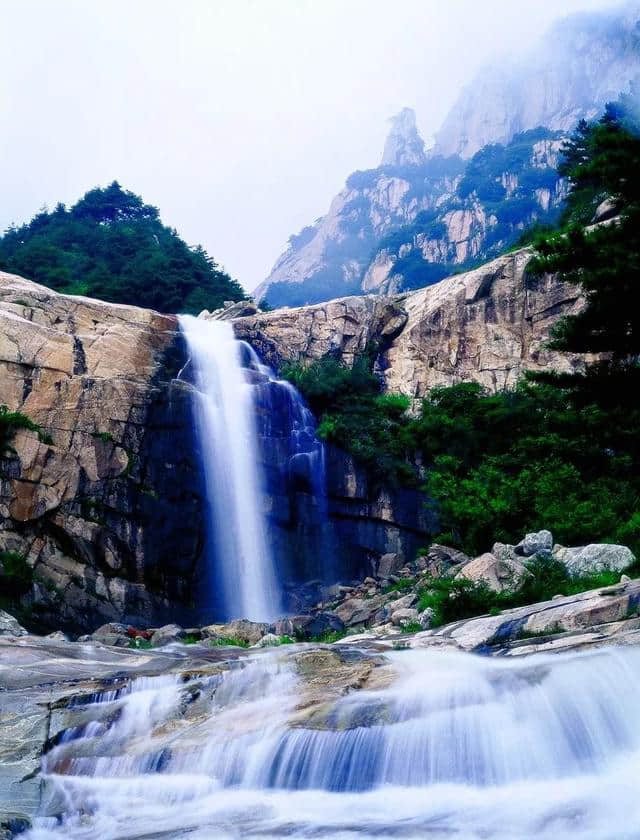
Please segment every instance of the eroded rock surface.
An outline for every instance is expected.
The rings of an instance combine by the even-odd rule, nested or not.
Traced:
[[[150,620],[189,602],[199,537],[200,514],[194,489],[197,485],[190,429],[189,387],[172,380],[183,360],[176,318],[140,308],[62,295],[13,275],[0,273],[0,403],[22,412],[41,427],[39,433],[21,428],[0,461],[0,549],[24,555],[35,577],[30,604],[35,622],[92,629],[102,622],[144,616]]]
[[[556,276],[531,277],[526,270],[532,252],[526,248],[504,255],[474,270],[450,277],[437,284],[405,295],[385,298],[368,296],[336,300],[325,303],[238,318],[233,324],[237,335],[253,344],[274,367],[290,361],[309,362],[331,353],[350,365],[358,354],[375,341],[379,349],[377,368],[388,390],[423,398],[432,387],[463,381],[476,381],[493,391],[513,386],[525,370],[549,370],[570,371],[583,368],[584,357],[552,351],[545,347],[552,326],[560,317],[577,312],[584,304],[577,287],[559,281]]]

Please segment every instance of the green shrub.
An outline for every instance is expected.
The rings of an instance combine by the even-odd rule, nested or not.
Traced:
[[[404,634],[415,633],[420,632],[423,628],[419,622],[411,622],[406,624],[401,627],[401,632]]]
[[[308,365],[287,365],[280,372],[301,391],[319,421],[317,432],[320,437],[350,452],[365,467],[374,484],[416,484],[416,471],[411,464],[411,441],[405,438],[403,429],[407,428],[407,412],[411,401],[404,395],[382,395],[379,381],[372,371],[372,353],[367,353],[357,359],[351,368],[329,355]]]
[[[16,552],[0,552],[0,588],[4,595],[11,597],[19,597],[29,591],[33,582],[33,570],[24,556]]]
[[[229,646],[245,648],[249,648],[249,643],[244,640],[239,639],[231,637],[224,637],[210,640],[210,646]]]
[[[487,614],[497,616],[504,610],[551,600],[556,595],[571,595],[612,585],[619,581],[621,573],[606,571],[592,575],[571,576],[562,563],[552,558],[535,558],[525,563],[530,574],[519,591],[496,593],[483,581],[474,582],[466,579],[436,578],[426,579],[419,590],[418,610],[434,609],[434,626]]]
[[[326,631],[315,636],[311,636],[307,641],[312,642],[316,642],[319,644],[329,645],[339,641],[347,635],[347,630],[324,630]],[[303,638],[301,641],[305,641]]]
[[[22,428],[27,430],[36,431],[40,436],[41,432],[40,426],[33,421],[26,415],[18,411],[11,412],[6,405],[0,405],[0,456],[8,451],[12,451],[10,444],[17,430]]]

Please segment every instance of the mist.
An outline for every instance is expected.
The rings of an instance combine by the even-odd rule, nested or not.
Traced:
[[[405,105],[415,108],[421,132],[428,143],[462,88],[488,62],[524,54],[554,20],[572,12],[620,5],[612,0],[498,0],[442,2],[433,0],[202,0],[89,3],[77,0],[0,1],[4,36],[0,80],[0,191],[0,229],[27,221],[40,207],[74,202],[89,188],[116,180],[160,208],[163,221],[176,228],[190,244],[200,243],[249,291],[264,279],[289,236],[322,214],[351,171],[378,165],[390,116]]]

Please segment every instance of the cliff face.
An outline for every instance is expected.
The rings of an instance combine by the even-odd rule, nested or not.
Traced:
[[[199,620],[203,579],[205,502],[201,480],[199,443],[192,434],[192,386],[175,378],[187,360],[176,318],[137,308],[63,295],[4,272],[0,276],[0,404],[22,412],[41,427],[39,432],[20,429],[0,460],[0,550],[23,554],[33,574],[33,585],[20,601],[33,626],[91,630],[109,620],[153,625],[178,620],[186,624]],[[329,533],[319,531],[316,501],[308,488],[294,481],[277,483],[279,490],[262,501],[271,519],[275,550],[283,560],[283,579],[304,580],[333,569],[341,575],[368,573],[381,555],[392,551],[409,555],[424,541],[425,517],[415,494],[370,490],[362,471],[343,453],[332,451],[328,459],[328,488],[331,498]],[[307,332],[320,356],[337,344],[351,362],[374,335],[394,336],[408,317],[395,303],[370,297],[357,299],[354,308],[339,302],[297,324],[293,318],[286,328],[292,339],[299,331]],[[289,417],[272,412],[259,423],[266,472],[275,469],[267,458],[280,456]],[[249,338],[269,361],[280,359],[267,333],[255,330]]]
[[[431,387],[462,381],[477,381],[491,390],[513,386],[524,370],[571,370],[582,367],[584,358],[545,349],[552,325],[561,317],[577,311],[584,304],[578,289],[551,276],[533,278],[525,270],[532,253],[526,247],[498,258],[477,269],[449,277],[438,284],[406,295],[353,297],[295,309],[287,309],[235,319],[235,334],[256,346],[274,367],[289,361],[307,362],[331,352],[350,364],[367,343],[375,340],[381,347],[376,367],[388,389],[422,398]]]
[[[288,249],[279,259],[267,280],[256,290],[256,298],[264,298],[274,306],[307,304],[350,294],[370,293],[391,294],[433,284],[458,267],[486,258],[512,244],[525,227],[536,221],[552,221],[566,193],[566,184],[556,173],[563,137],[543,128],[518,136],[508,145],[487,147],[466,165],[459,157],[425,156],[411,109],[404,109],[393,121],[379,168],[350,175],[342,192],[333,201],[327,215],[292,238]]]
[[[202,491],[198,442],[192,437],[192,387],[175,378],[187,360],[175,318],[146,310],[61,295],[12,275],[0,274],[0,405],[24,412],[42,431],[20,430],[0,460],[0,550],[22,553],[33,572],[33,586],[23,600],[34,624],[92,629],[108,620],[156,623],[196,619],[203,569],[205,502]],[[439,284],[407,295],[353,297],[302,308],[250,314],[252,307],[236,306],[235,335],[248,341],[275,368],[287,361],[308,361],[332,353],[349,364],[369,346],[377,346],[376,369],[388,389],[422,398],[432,386],[472,379],[494,389],[514,384],[523,369],[571,370],[584,364],[582,359],[545,350],[544,343],[558,317],[575,311],[583,304],[577,290],[550,277],[533,279],[525,272],[530,253],[525,249],[506,255],[474,271],[450,277]],[[309,486],[293,477],[263,502],[271,518],[276,549],[289,567],[282,573],[301,581],[334,568],[340,578],[369,573],[387,552],[411,557],[435,529],[419,493],[369,487],[363,470],[346,454],[330,448],[327,454],[328,530],[318,520],[318,505]],[[282,467],[283,439],[289,432],[286,411],[279,417],[271,405],[261,425],[267,471]]]
[[[91,627],[105,620],[142,615],[154,620],[189,604],[192,597],[200,514],[196,495],[197,474],[193,458],[188,388],[172,381],[181,357],[176,319],[152,311],[62,295],[12,275],[0,274],[0,403],[22,412],[41,426],[42,434],[20,429],[0,462],[0,550],[19,552],[26,557],[35,577],[30,605],[35,622]]]
[[[543,125],[554,130],[571,131],[580,118],[591,119],[598,115],[607,101],[616,98],[640,72],[640,4],[634,0],[619,9],[573,15],[556,24],[538,46],[518,60],[487,68],[462,92],[437,135],[433,153],[443,155],[457,154],[467,159],[488,143],[506,143],[517,133]]]

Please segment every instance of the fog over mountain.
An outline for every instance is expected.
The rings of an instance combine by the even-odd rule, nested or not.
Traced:
[[[581,118],[594,119],[608,100],[615,99],[640,77],[640,3],[635,0],[615,9],[576,14],[559,21],[536,43],[508,61],[495,62],[483,68],[459,96],[436,135],[435,145],[427,151],[417,128],[415,111],[405,107],[393,119],[378,168],[353,172],[325,215],[295,234],[256,295],[275,306],[304,304],[362,292],[388,293],[431,285],[456,269],[469,268],[515,244],[524,231],[533,224],[555,222],[568,186],[556,173],[562,144]]]
[[[0,78],[0,106],[3,128],[0,138],[0,228],[29,220],[42,205],[73,204],[88,188],[117,181],[160,208],[162,219],[192,244],[200,243],[249,289],[263,281],[290,234],[322,215],[350,172],[378,165],[390,117],[406,105],[415,109],[419,132],[428,146],[463,88],[482,67],[508,53],[521,56],[555,19],[574,11],[614,7],[617,0],[521,0],[517,4],[499,0],[458,0],[452,5],[433,0],[404,0],[396,9],[386,0],[184,0],[142,0],[101,4],[73,0],[2,3],[3,69]]]

